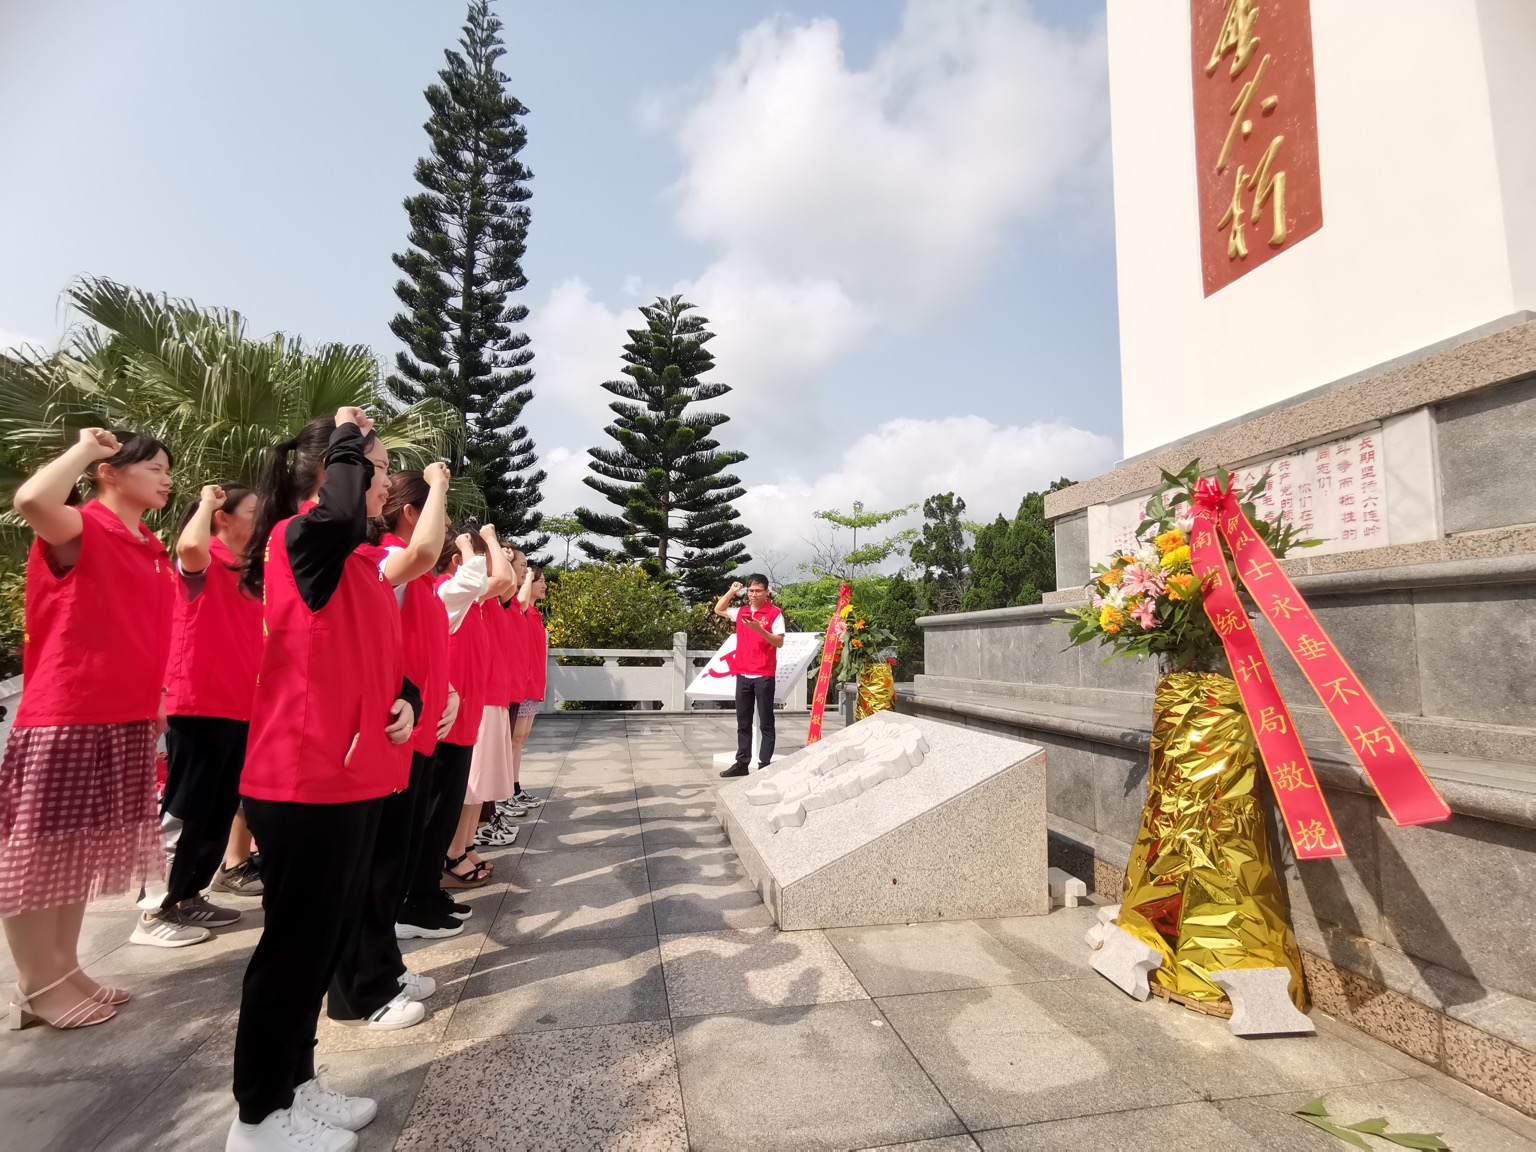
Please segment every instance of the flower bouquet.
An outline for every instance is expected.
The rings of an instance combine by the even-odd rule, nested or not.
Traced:
[[[1158,657],[1164,668],[1155,691],[1146,802],[1130,860],[1118,926],[1163,953],[1163,966],[1149,977],[1157,994],[1218,1015],[1230,1015],[1226,993],[1211,980],[1213,973],[1236,968],[1284,968],[1290,971],[1289,991],[1298,1008],[1305,1006],[1299,950],[1289,927],[1279,880],[1270,861],[1265,814],[1258,792],[1259,763],[1254,732],[1230,669],[1215,621],[1222,618],[1207,602],[1214,574],[1197,573],[1192,555],[1201,467],[1195,460],[1177,474],[1167,473],[1148,501],[1134,547],[1093,568],[1089,603],[1073,611],[1070,639],[1076,645],[1099,643],[1110,649],[1105,659]],[[1268,486],[1267,474],[1244,492],[1221,491],[1236,503],[1275,557],[1312,544],[1289,525],[1257,517],[1253,501]]]
[[[897,641],[893,633],[859,614],[855,605],[849,604],[841,610],[843,642],[837,677],[840,683],[858,682],[858,691],[854,720],[861,720],[876,712],[890,710],[894,708],[894,680],[892,669]]]

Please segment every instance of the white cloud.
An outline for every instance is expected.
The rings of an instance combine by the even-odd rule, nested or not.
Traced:
[[[600,387],[603,382],[620,377],[622,348],[627,339],[626,329],[638,321],[637,313],[613,311],[594,297],[588,284],[573,276],[556,284],[544,304],[530,311],[528,328],[535,353],[535,394],[540,404],[553,404],[584,432],[597,430],[608,423],[611,395]]]
[[[932,419],[897,419],[881,425],[848,445],[834,469],[814,477],[790,476],[773,483],[751,486],[736,506],[754,533],[747,543],[755,555],[766,549],[788,554],[793,562],[805,559],[820,523],[811,517],[816,509],[837,508],[848,512],[856,499],[870,509],[888,509],[919,502],[930,495],[952,491],[967,502],[966,519],[989,520],[1000,513],[1012,517],[1026,492],[1042,489],[1062,475],[1081,479],[1105,472],[1118,456],[1118,446],[1110,438],[1063,424],[997,425],[977,415]],[[909,523],[921,523],[915,512]]]
[[[703,93],[680,116],[674,139],[687,167],[674,188],[680,229],[721,249],[724,257],[780,276],[835,280],[850,297],[910,316],[975,288],[1012,224],[1050,207],[1052,194],[1093,169],[1104,144],[1105,55],[1100,28],[1084,38],[1038,23],[1023,0],[909,0],[900,30],[864,71],[848,67],[834,20],[764,22],[741,36],[735,56],[717,67]]]
[[[585,449],[573,450],[560,445],[541,453],[540,466],[548,475],[542,487],[543,500],[540,508],[548,515],[568,515],[580,506],[604,506],[603,498],[583,483],[583,477],[588,474],[588,455]]]

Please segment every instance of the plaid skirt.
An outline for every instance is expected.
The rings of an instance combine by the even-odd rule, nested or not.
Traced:
[[[148,720],[112,724],[16,727],[11,730],[0,767],[0,917],[84,902],[99,894],[135,890],[146,881],[164,877],[165,857],[155,794],[155,724]]]

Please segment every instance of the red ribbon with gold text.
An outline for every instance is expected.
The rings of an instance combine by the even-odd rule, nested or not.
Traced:
[[[1345,856],[1333,818],[1253,629],[1231,583],[1220,541],[1225,538],[1244,586],[1263,611],[1342,734],[1357,754],[1381,801],[1398,826],[1444,821],[1452,814],[1408,746],[1365,689],[1244,514],[1230,487],[1205,479],[1196,482],[1191,557],[1193,571],[1203,579],[1205,609],[1223,643],[1298,859]]]
[[[837,607],[829,623],[824,640],[823,651],[813,699],[808,733],[807,746],[821,740],[827,691],[830,685],[833,661],[846,628],[843,611],[851,602],[851,588],[847,583],[841,583]]]

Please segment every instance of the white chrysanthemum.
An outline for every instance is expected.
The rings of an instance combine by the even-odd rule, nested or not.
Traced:
[[[1194,525],[1194,519],[1192,515],[1181,515],[1175,519],[1175,526],[1185,534],[1186,538],[1191,535]]]
[[[1155,569],[1160,565],[1161,556],[1155,546],[1151,544],[1145,544],[1135,553],[1135,560],[1144,567]]]
[[[1127,600],[1127,594],[1122,588],[1114,587],[1107,592],[1104,598],[1106,603],[1118,609],[1123,609]]]

